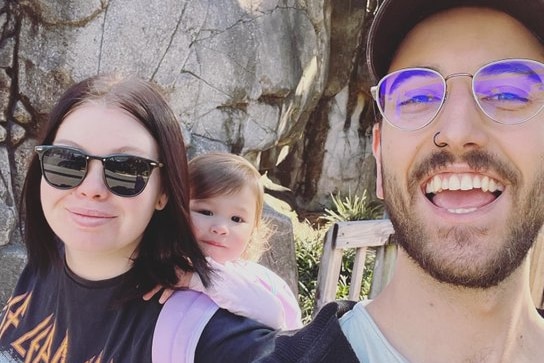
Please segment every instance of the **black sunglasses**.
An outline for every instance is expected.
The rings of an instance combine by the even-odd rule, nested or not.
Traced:
[[[89,155],[77,149],[62,146],[50,145],[39,145],[34,148],[39,157],[43,177],[49,185],[59,189],[73,189],[82,183],[87,174],[89,161],[93,159],[102,161],[104,181],[109,191],[118,196],[125,197],[134,197],[141,193],[144,189],[154,168],[163,167],[162,163],[140,157],[123,154],[110,155],[105,157]]]

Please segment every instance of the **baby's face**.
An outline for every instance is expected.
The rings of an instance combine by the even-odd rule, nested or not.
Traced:
[[[206,199],[194,199],[189,202],[195,235],[200,247],[206,256],[212,257],[216,262],[223,263],[240,258],[248,243],[255,227],[256,207],[257,203],[255,193],[248,187],[244,187],[238,192]]]

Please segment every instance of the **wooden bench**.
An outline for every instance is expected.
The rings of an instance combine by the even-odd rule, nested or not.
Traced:
[[[389,238],[394,232],[391,222],[387,219],[380,219],[372,220],[337,222],[330,226],[326,234],[319,268],[316,295],[314,314],[325,304],[335,299],[341,267],[344,250],[355,247],[356,251],[349,290],[349,299],[357,301],[360,295],[363,275],[365,267],[367,248],[382,246],[377,252],[370,298],[378,294],[389,280],[392,270],[396,253],[396,245],[388,244]]]

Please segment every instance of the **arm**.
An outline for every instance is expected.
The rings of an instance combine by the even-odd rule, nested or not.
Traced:
[[[353,306],[355,302],[333,302],[324,306],[312,322],[301,330],[281,332],[271,330],[251,320],[232,314],[225,310],[219,309],[211,319],[203,331],[197,346],[195,356],[195,363],[215,363],[219,360],[223,363],[243,363],[247,362],[270,363],[300,363],[331,362],[354,363],[359,362],[350,344],[341,330],[338,319],[342,314]]]

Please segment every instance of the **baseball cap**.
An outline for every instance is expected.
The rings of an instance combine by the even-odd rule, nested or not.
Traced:
[[[385,0],[378,9],[370,28],[367,43],[367,63],[374,82],[376,82],[387,73],[389,66],[397,48],[407,33],[423,19],[435,13],[451,8],[465,6],[477,6],[495,9],[505,12],[522,23],[542,42],[544,38],[544,0]]]

